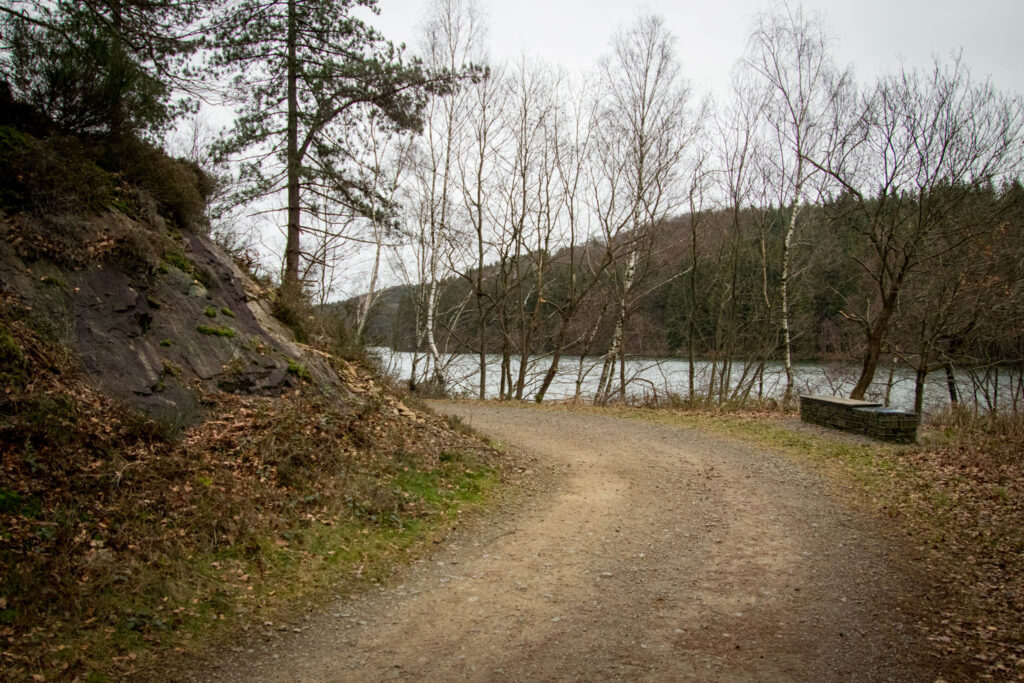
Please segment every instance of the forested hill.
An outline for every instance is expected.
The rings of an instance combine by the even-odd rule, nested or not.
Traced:
[[[622,259],[597,274],[595,265],[634,242],[644,247],[629,302],[626,344],[627,354],[645,356],[758,357],[781,360],[779,308],[780,254],[789,212],[768,208],[680,216],[611,246],[594,242],[570,254],[566,248],[552,254],[524,251],[517,262],[493,260],[484,270],[485,350],[494,354],[510,347],[517,354],[538,310],[536,329],[528,336],[531,353],[551,352],[557,342],[570,299],[569,284],[575,275],[577,302],[564,347],[565,352],[601,354],[609,347],[615,326],[613,296],[627,263]],[[886,348],[908,362],[922,352],[961,363],[1020,360],[1023,351],[1021,265],[1024,255],[1024,192],[1018,184],[1001,189],[959,190],[943,218],[944,231],[928,239],[928,255],[911,273],[908,290],[901,295]],[[788,288],[794,356],[807,359],[861,359],[864,345],[864,323],[881,299],[879,253],[867,226],[845,197],[827,204],[803,208],[792,251],[794,260]],[[401,350],[424,349],[417,327],[425,322],[426,287],[402,284],[376,293],[366,327],[369,340]],[[475,294],[475,270],[467,269],[441,280],[437,314],[439,345],[451,352],[478,352],[480,320]],[[339,305],[355,321],[365,295]],[[911,214],[916,203],[909,201],[898,210]],[[582,297],[578,293],[594,280],[594,286]],[[877,198],[866,211],[879,211]]]

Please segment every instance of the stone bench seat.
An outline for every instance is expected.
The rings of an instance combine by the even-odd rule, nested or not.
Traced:
[[[801,419],[806,422],[823,426],[866,435],[880,440],[904,443],[915,443],[920,419],[917,414],[884,407],[881,403],[828,396],[800,395],[800,409]]]

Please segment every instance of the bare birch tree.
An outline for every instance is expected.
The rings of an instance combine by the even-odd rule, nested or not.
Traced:
[[[557,374],[562,356],[570,342],[570,334],[581,305],[591,293],[595,292],[611,262],[608,249],[601,251],[600,258],[594,259],[593,250],[587,247],[595,237],[585,203],[586,175],[594,137],[594,125],[597,101],[586,82],[569,89],[571,96],[561,98],[554,118],[551,140],[556,179],[560,186],[558,193],[561,209],[562,222],[560,236],[562,251],[557,265],[562,269],[564,293],[557,300],[550,302],[559,320],[551,345],[551,359],[534,398],[537,403],[542,402]]]
[[[771,139],[778,205],[789,214],[784,234],[780,267],[780,319],[786,380],[784,403],[789,403],[793,394],[792,347],[789,286],[794,241],[802,208],[812,197],[807,193],[816,169],[807,159],[820,157],[833,96],[851,79],[850,72],[838,72],[831,58],[827,36],[820,18],[806,15],[802,7],[783,4],[777,12],[760,15],[749,40],[747,54],[742,63],[743,67],[751,71],[762,98],[762,110]]]
[[[693,129],[690,117],[690,93],[674,50],[675,39],[659,17],[643,13],[631,27],[612,36],[612,55],[601,61],[601,77],[606,99],[599,125],[599,141],[603,187],[595,198],[596,210],[609,249],[629,231],[632,246],[628,248],[622,268],[615,270],[616,323],[610,344],[605,356],[597,397],[598,402],[606,402],[611,394],[616,361],[618,365],[620,400],[625,398],[625,340],[631,295],[640,263],[645,230],[651,230],[681,203],[678,185],[681,161]]]
[[[369,230],[368,240],[373,251],[366,291],[360,296],[357,310],[355,338],[358,344],[363,342],[366,326],[378,295],[377,287],[383,256],[394,228],[394,216],[398,191],[409,160],[411,139],[394,130],[379,131],[372,125],[363,131],[365,138],[364,148],[368,150],[368,158],[360,167],[358,174],[361,182],[369,189],[368,204],[364,213]]]
[[[424,271],[424,336],[433,364],[435,383],[443,388],[445,381],[442,371],[444,365],[435,335],[437,309],[440,289],[442,250],[449,249],[458,216],[454,206],[457,190],[458,157],[465,132],[466,92],[453,84],[450,93],[432,99],[427,107],[421,145],[419,181],[421,207],[417,214],[420,229],[418,243],[425,252]],[[481,11],[473,0],[435,0],[428,9],[428,16],[423,28],[424,60],[430,69],[458,75],[465,64],[471,64],[482,48],[483,28]]]
[[[492,246],[497,231],[493,196],[499,193],[498,183],[501,165],[501,150],[506,134],[501,125],[504,115],[506,80],[503,70],[488,66],[487,74],[468,89],[467,121],[468,125],[466,152],[460,157],[460,183],[463,205],[472,238],[465,246],[472,250],[469,260],[473,267],[460,273],[470,281],[476,306],[478,370],[478,398],[486,399],[488,326],[491,313],[500,304],[500,296],[493,296],[490,289],[485,286],[485,272],[488,266],[487,258],[495,256]]]

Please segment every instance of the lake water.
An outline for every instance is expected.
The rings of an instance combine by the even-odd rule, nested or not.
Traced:
[[[684,359],[630,359],[626,361],[627,393],[631,399],[665,398],[672,393],[686,398],[689,394],[689,363]],[[859,365],[846,363],[801,362],[794,364],[795,393],[848,396],[858,376]],[[546,400],[572,399],[576,394],[577,380],[582,371],[581,397],[593,398],[600,377],[601,360],[597,357],[582,359],[577,356],[562,356],[559,370],[546,395]],[[478,395],[478,356],[470,354],[445,354],[447,388],[452,395],[474,398]],[[759,380],[752,383],[751,398],[781,398],[785,389],[785,373],[783,363],[770,363]],[[890,394],[890,407],[913,411],[914,403],[914,374],[908,368],[897,368]],[[373,350],[382,360],[389,373],[398,380],[407,381],[412,371],[413,354],[379,347]],[[928,414],[947,407],[949,403],[945,374],[940,371],[929,376],[925,392],[924,413]],[[550,363],[550,357],[540,356],[530,359],[524,398],[533,398]],[[1002,408],[1007,410],[1016,395],[1019,405],[1024,405],[1020,384],[1007,374],[1001,374],[997,389]],[[491,398],[499,396],[501,355],[487,355],[487,397]],[[957,375],[959,389],[964,403],[976,402],[984,409],[991,400],[975,388],[965,374]],[[883,401],[889,372],[888,366],[880,366],[866,398]],[[706,391],[712,366],[709,361],[694,362],[695,382],[698,392]],[[730,387],[744,381],[742,363],[736,361],[732,369]],[[424,357],[421,353],[417,372],[422,377]],[[513,359],[512,376],[517,377],[519,363]],[[988,385],[989,396],[994,388]]]

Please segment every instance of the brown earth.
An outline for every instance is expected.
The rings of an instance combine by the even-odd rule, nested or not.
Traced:
[[[386,586],[337,603],[281,632],[271,625],[216,663],[201,663],[192,680],[262,681],[423,680],[934,680],[936,663],[927,659],[914,623],[915,606],[923,591],[905,572],[902,548],[879,531],[879,523],[854,507],[821,476],[774,453],[702,433],[603,415],[463,403],[437,403],[436,409],[460,416],[474,428],[497,439],[529,470],[523,491],[496,511],[469,523],[446,540],[436,553]]]

